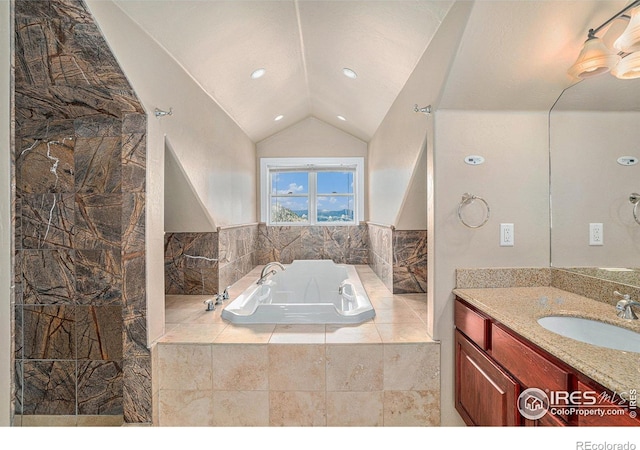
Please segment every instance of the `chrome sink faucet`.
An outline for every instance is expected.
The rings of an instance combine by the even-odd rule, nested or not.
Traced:
[[[632,308],[634,305],[640,307],[640,302],[632,301],[629,294],[622,294],[618,291],[614,291],[614,295],[623,298],[616,303],[617,316],[620,318],[633,320],[637,320],[638,318]]]
[[[268,262],[263,268],[259,279],[256,283],[260,285],[264,283],[266,278],[270,275],[274,275],[277,273],[276,270],[268,270],[273,266],[278,266],[284,272],[285,268],[281,263],[277,262]]]

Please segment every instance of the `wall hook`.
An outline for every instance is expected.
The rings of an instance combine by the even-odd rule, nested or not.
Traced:
[[[154,112],[154,113],[157,118],[168,115],[172,115],[172,108],[169,109],[169,111],[164,111],[157,108],[156,108]]]
[[[426,106],[421,108],[416,104],[414,106],[414,112],[427,114],[428,116],[431,112],[431,105]]]

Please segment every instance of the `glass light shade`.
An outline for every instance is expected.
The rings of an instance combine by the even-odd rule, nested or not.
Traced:
[[[585,42],[576,62],[568,71],[571,76],[578,78],[585,78],[597,75],[609,71],[617,64],[620,59],[619,55],[612,54],[603,43],[600,38],[595,37],[589,39]]]
[[[640,52],[634,53],[623,58],[614,69],[610,73],[620,79],[629,79],[640,78]]]
[[[631,10],[629,22],[625,30],[614,43],[614,48],[619,51],[625,53],[631,53],[640,50],[640,7],[637,7]]]

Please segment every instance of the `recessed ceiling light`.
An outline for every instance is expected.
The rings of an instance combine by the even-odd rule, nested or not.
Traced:
[[[252,79],[256,79],[260,78],[265,75],[266,71],[266,69],[262,68],[258,68],[260,69],[257,69],[251,73],[251,77]]]
[[[340,115],[338,115],[337,118],[342,121],[346,121],[346,118],[344,116]]]
[[[356,72],[349,68],[343,68],[342,71],[345,76],[352,79],[356,79],[357,77],[357,76]]]
[[[279,115],[275,117],[274,120],[277,121],[281,121],[279,120],[283,119],[284,116],[283,115]]]

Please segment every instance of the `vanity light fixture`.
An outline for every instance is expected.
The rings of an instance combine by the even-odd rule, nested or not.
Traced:
[[[251,74],[251,78],[255,80],[260,78],[266,74],[266,69],[262,68],[261,68],[254,70]]]
[[[619,51],[625,53],[631,53],[640,50],[640,8],[635,8],[630,13],[630,17],[628,25],[624,32],[622,33],[614,43],[614,48]]]
[[[351,79],[356,79],[357,77],[357,73],[353,70],[349,68],[343,68],[342,71],[345,76]]]
[[[598,27],[589,30],[587,39],[576,61],[568,71],[570,75],[576,78],[586,78],[608,72],[620,79],[640,78],[640,55],[633,54],[640,49],[640,0],[634,0],[615,15]],[[616,19],[630,20],[628,26],[615,41],[613,49],[609,49],[596,34],[611,24]],[[630,15],[626,14],[629,10]]]

